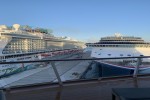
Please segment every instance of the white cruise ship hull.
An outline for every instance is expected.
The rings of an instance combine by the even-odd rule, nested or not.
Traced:
[[[145,56],[149,56],[150,54],[150,48],[108,48],[110,47],[106,48],[101,48],[97,47],[96,49],[96,47],[92,49],[91,57],[96,58],[104,58],[119,57],[132,57]],[[116,63],[116,67],[118,64],[118,67],[129,69],[134,69],[136,67],[137,59],[133,58],[128,58],[130,59],[110,59],[106,61],[107,60],[102,61],[106,63],[115,65]],[[150,65],[149,64],[147,65],[140,65],[140,69],[142,69],[140,70],[150,68]],[[150,59],[149,58],[146,58],[142,59],[143,64],[145,62],[149,63],[150,62]],[[119,63],[121,63],[122,62],[121,66]],[[124,64],[126,65],[123,65]]]

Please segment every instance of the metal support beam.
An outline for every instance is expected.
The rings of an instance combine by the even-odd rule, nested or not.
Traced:
[[[55,65],[55,62],[53,61],[52,60],[51,64],[56,76],[58,80],[60,86],[61,85],[62,87],[62,82],[59,74]]]
[[[137,58],[137,61],[136,66],[134,70],[133,77],[137,77],[137,76],[139,69],[139,65],[141,65],[141,58]]]

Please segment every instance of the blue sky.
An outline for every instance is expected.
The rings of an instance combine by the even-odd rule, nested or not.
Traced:
[[[11,24],[17,23],[23,25],[28,25],[38,27],[49,28],[53,30],[53,34],[57,36],[67,36],[80,40],[90,42],[97,41],[101,38],[99,37],[114,35],[114,33],[118,32],[123,34],[124,35],[135,36],[139,36],[143,38],[148,41],[150,41],[150,0],[0,0],[0,24],[13,25]]]

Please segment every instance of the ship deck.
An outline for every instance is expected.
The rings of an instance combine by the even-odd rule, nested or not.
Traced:
[[[112,88],[129,88],[133,87],[137,88],[148,88],[150,83],[150,75],[140,75],[137,77],[127,76],[115,78],[108,78],[99,80],[95,79],[91,80],[85,80],[87,81],[82,80],[74,82],[67,82],[63,83],[63,86],[59,86],[59,84],[54,84],[46,83],[48,84],[38,85],[36,84],[32,86],[16,87],[6,89],[5,92],[6,100],[111,100],[112,98]]]

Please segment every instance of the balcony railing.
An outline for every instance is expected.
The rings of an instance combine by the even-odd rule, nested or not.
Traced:
[[[136,77],[140,74],[141,75],[150,74],[150,56],[130,57],[124,57],[104,58],[89,58],[85,56],[87,55],[79,54],[81,55],[76,55],[66,56],[54,58],[46,58],[42,60],[25,61],[7,62],[1,62],[0,65],[1,66],[0,73],[0,78],[1,76],[0,83],[0,87],[3,88],[17,86],[32,85],[39,84],[43,84],[48,82],[52,84],[55,83],[59,83],[59,85],[63,85],[64,82],[73,81],[73,82],[77,82],[83,80],[89,80],[96,79],[101,80],[105,78],[113,78],[131,76]]]

